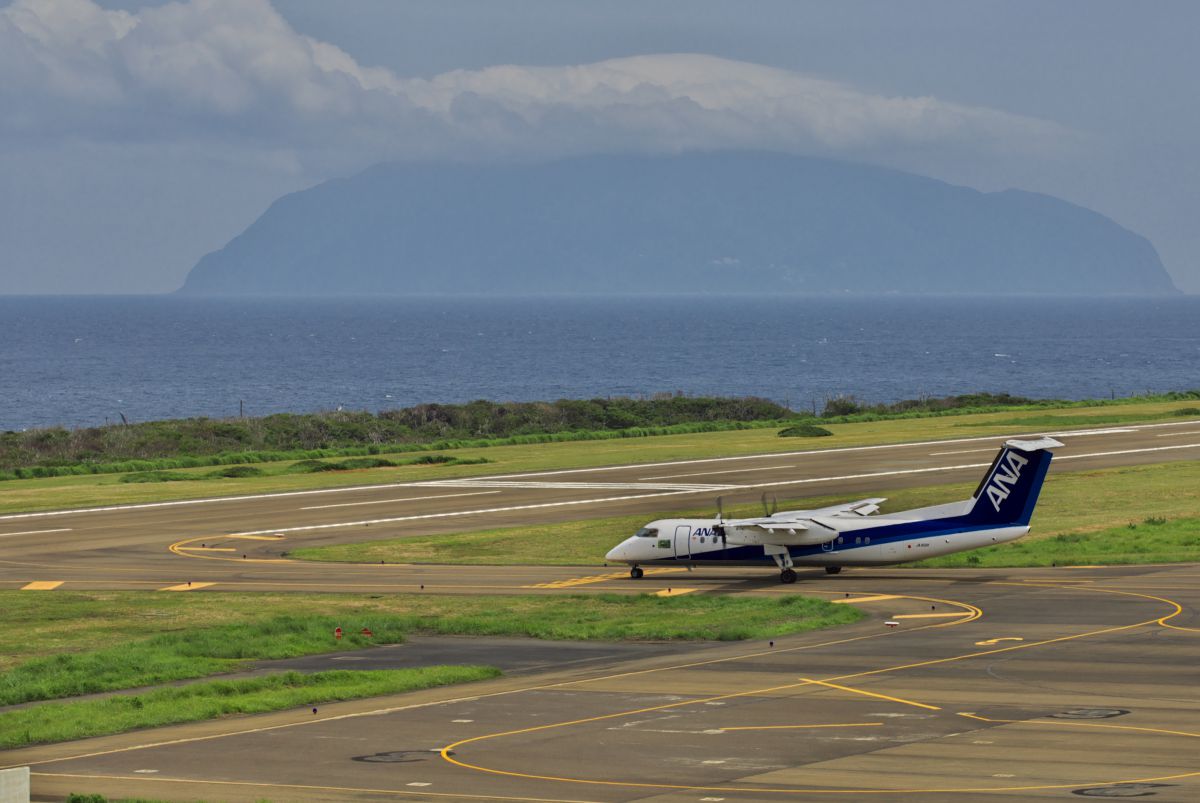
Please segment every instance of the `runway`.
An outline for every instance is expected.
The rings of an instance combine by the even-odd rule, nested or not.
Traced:
[[[477,684],[256,717],[238,718],[10,752],[2,757],[4,765],[31,764],[36,794],[46,799],[74,790],[164,799],[263,800],[763,801],[776,800],[1031,800],[1136,795],[1183,803],[1200,795],[1200,701],[1195,694],[1200,570],[1184,567],[979,571],[861,570],[835,577],[807,573],[793,588],[726,570],[702,577],[705,588],[740,586],[749,593],[819,595],[864,609],[867,619],[847,628],[752,643],[684,645],[523,672]],[[674,580],[647,577],[650,589]]]
[[[445,481],[397,483],[360,487],[0,516],[0,588],[163,588],[243,590],[394,591],[425,584],[428,590],[525,590],[540,583],[570,581],[580,573],[576,568],[540,568],[499,572],[481,567],[446,570],[430,567],[329,565],[287,561],[283,554],[294,547],[641,513],[652,519],[666,510],[711,506],[719,495],[729,504],[754,500],[764,491],[787,499],[836,493],[848,499],[876,494],[885,489],[978,480],[1003,440],[1003,435],[907,444],[861,447],[511,475],[488,475]],[[1200,456],[1200,421],[1174,422],[1052,433],[1066,444],[1056,452],[1052,472],[1190,459]]]
[[[50,593],[80,589],[496,594],[554,594],[587,592],[809,594],[861,609],[867,617],[851,627],[751,643],[623,645],[517,643],[513,640],[422,640],[357,656],[369,667],[494,659],[507,675],[477,684],[271,714],[185,725],[0,753],[0,766],[32,766],[35,799],[59,799],[73,791],[169,800],[664,801],[1071,799],[1078,797],[1143,796],[1182,803],[1200,798],[1200,668],[1200,569],[1190,565],[993,570],[857,569],[835,576],[802,569],[798,585],[781,587],[773,571],[652,566],[638,582],[624,568],[313,564],[283,558],[292,546],[594,517],[702,506],[717,496],[750,502],[765,489],[785,497],[837,493],[853,499],[886,488],[978,479],[1004,438],[987,438],[554,472],[0,517],[0,588]],[[1051,468],[1055,472],[1193,458],[1200,452],[1200,421],[1068,432]],[[304,659],[311,668],[332,668],[336,655]]]

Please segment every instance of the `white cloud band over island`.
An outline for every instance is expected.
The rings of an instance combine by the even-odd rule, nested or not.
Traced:
[[[303,162],[350,150],[361,163],[392,158],[524,158],[611,151],[669,152],[688,149],[755,148],[851,157],[879,150],[948,147],[982,153],[1050,152],[1073,133],[1056,123],[927,97],[889,97],[783,69],[697,54],[654,54],[562,67],[496,66],[474,71],[456,70],[425,79],[401,77],[387,69],[362,66],[340,48],[297,32],[266,0],[192,0],[129,12],[104,9],[89,0],[18,0],[0,12],[0,136],[12,140],[73,140],[210,144],[293,152]]]

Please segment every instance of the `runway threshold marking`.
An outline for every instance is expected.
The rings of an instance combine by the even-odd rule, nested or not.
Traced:
[[[216,585],[216,582],[192,582],[159,588],[158,591],[171,592],[184,592],[191,591]]]
[[[53,590],[63,585],[64,581],[33,581],[22,587],[21,590]]]

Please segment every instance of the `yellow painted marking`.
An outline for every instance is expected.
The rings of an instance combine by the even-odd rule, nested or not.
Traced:
[[[194,582],[165,587],[158,589],[159,591],[180,592],[184,592],[212,586],[216,584],[215,582]]]
[[[1126,730],[1196,738],[1200,738],[1200,733],[1144,727],[1096,723],[1089,723],[1066,720],[1024,720],[994,719],[968,712],[960,712],[959,715],[968,718],[990,723],[1072,727],[1087,727]]]
[[[411,791],[390,789],[326,786],[283,783],[174,778],[157,776],[151,777],[76,774],[63,773],[31,772],[31,775],[52,778],[62,778],[176,783],[181,784],[215,784],[258,789],[284,789],[339,793],[337,799],[347,797],[346,793],[392,796],[412,796],[491,801],[514,801],[520,803],[595,803],[591,801],[508,796],[488,794],[450,793],[426,791]]]
[[[66,581],[33,581],[22,587],[22,590],[52,590],[57,588],[62,585]]]
[[[899,619],[917,619],[936,618],[959,617],[966,615],[964,612],[949,612],[947,613],[936,613],[906,614],[896,615],[892,618]]]
[[[177,555],[195,559],[247,563],[295,563],[291,560],[282,558],[246,558],[235,555],[228,557],[205,554],[195,554],[199,552],[224,551],[224,549],[191,546],[209,540],[221,541],[231,538],[241,538],[251,540],[277,541],[283,539],[283,536],[222,535],[220,536],[206,536],[182,540],[169,545],[168,550]],[[230,548],[236,554],[238,550]]]
[[[851,604],[890,600],[901,598],[900,596],[896,595],[878,594],[880,595],[873,595],[830,600],[835,604]]]
[[[534,589],[554,589],[567,588],[625,578],[629,577],[628,571],[616,572],[561,580],[537,584],[521,586],[521,588]],[[687,571],[683,568],[646,568],[645,575],[673,573]]]
[[[695,592],[699,589],[693,588],[670,588],[661,590],[655,593],[655,596],[660,597],[669,597],[683,595]]]
[[[182,546],[178,549],[193,551],[208,551],[231,552],[238,551],[234,548],[230,547],[218,547],[196,546]]]
[[[1020,637],[999,637],[996,638],[975,642],[975,646],[991,646],[1003,641],[1013,641],[1020,642],[1024,639]]]
[[[801,678],[806,682],[840,690],[889,701],[930,710],[941,710],[939,707],[895,697],[840,685],[831,682]]]
[[[721,728],[720,731],[776,730],[785,729],[811,729],[834,728],[857,727],[882,726],[885,723],[877,722],[864,722],[862,723],[844,723],[800,725],[758,726],[745,726]]]

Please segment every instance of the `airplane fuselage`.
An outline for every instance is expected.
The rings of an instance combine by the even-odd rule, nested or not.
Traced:
[[[1014,541],[1029,532],[1029,526],[1015,526],[980,528],[948,527],[942,530],[930,530],[927,522],[910,522],[875,528],[868,532],[848,532],[819,545],[779,547],[787,550],[794,564],[801,566],[877,566],[909,562]],[[653,535],[636,535],[625,540],[608,554],[607,560],[633,565],[662,564],[666,563],[695,565],[764,566],[774,565],[775,561],[760,545],[732,545],[720,537],[718,519],[665,519],[649,523],[641,532],[654,531]]]

